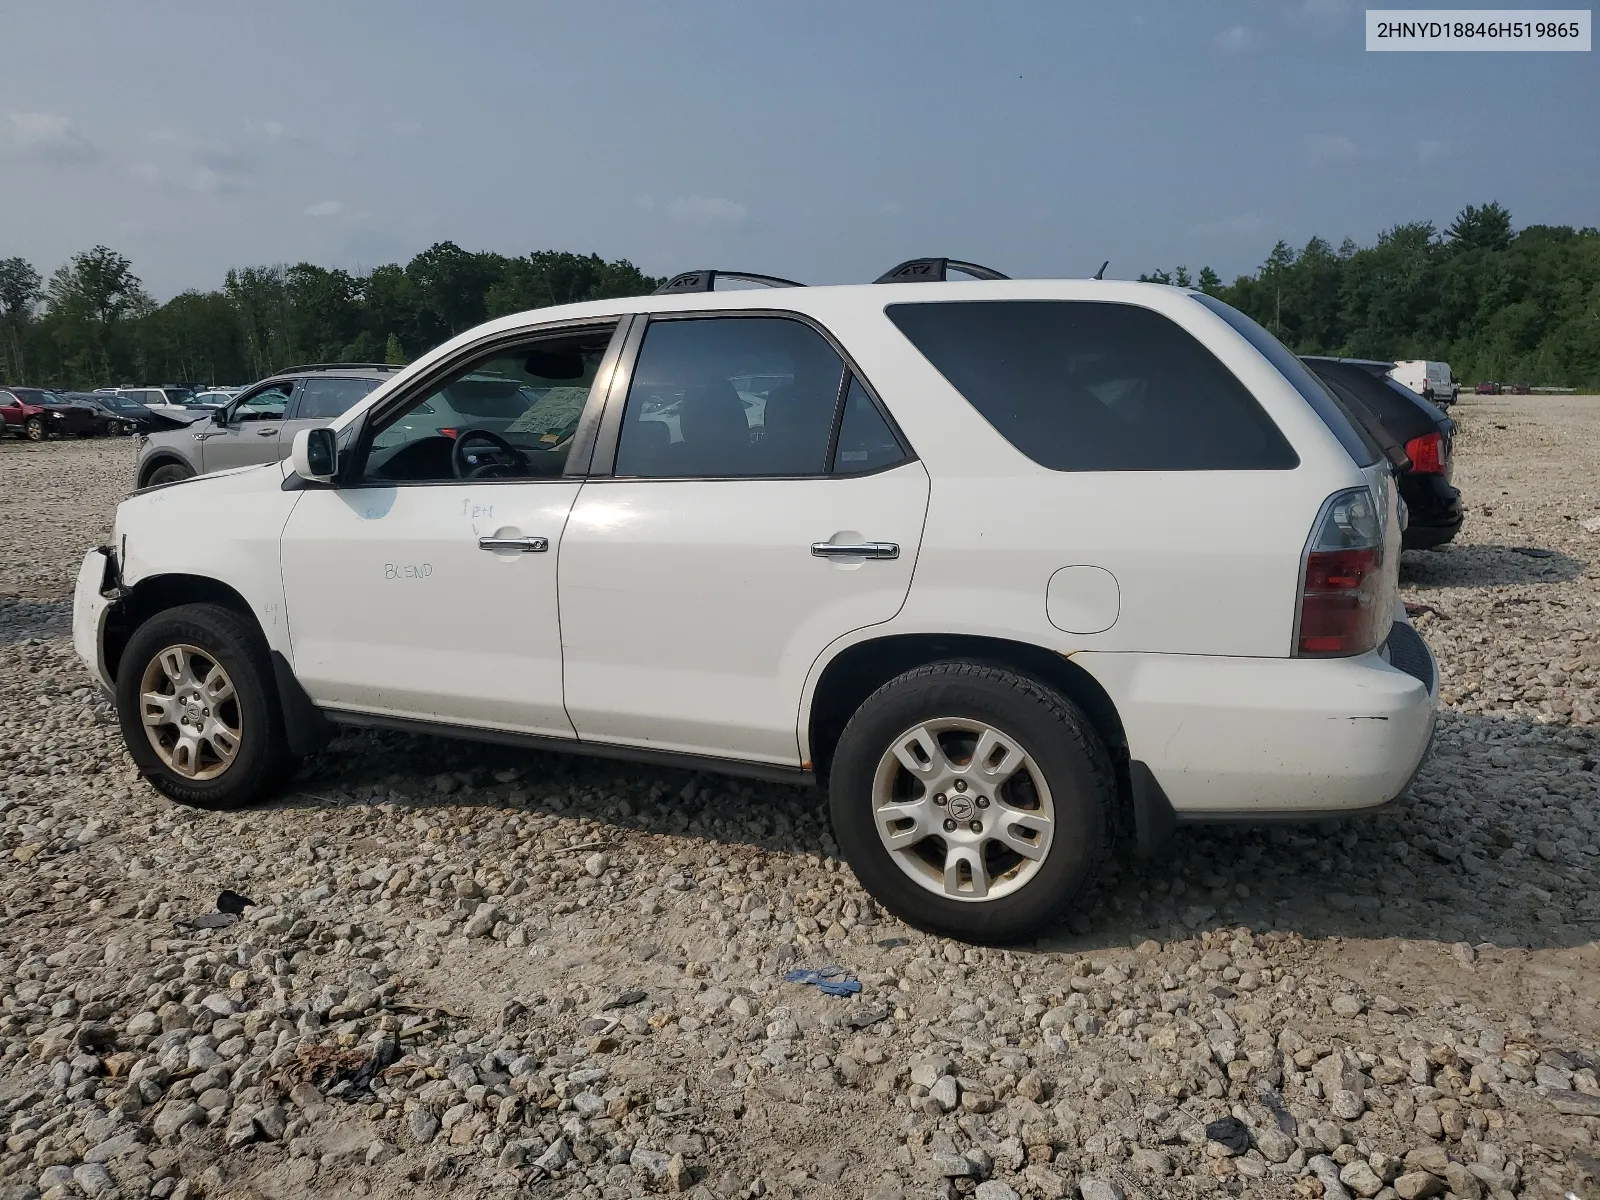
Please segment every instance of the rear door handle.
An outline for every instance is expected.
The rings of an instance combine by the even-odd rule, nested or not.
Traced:
[[[542,553],[548,551],[548,540],[543,537],[522,537],[500,538],[484,536],[478,539],[478,549],[494,552]]]
[[[890,542],[870,542],[858,544],[838,544],[830,542],[816,542],[811,545],[811,555],[821,557],[856,557],[874,559],[898,559],[900,551],[898,544]]]

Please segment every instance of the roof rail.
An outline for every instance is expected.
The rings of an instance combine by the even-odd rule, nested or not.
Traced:
[[[806,285],[788,279],[749,272],[702,269],[678,274],[654,290],[654,295],[711,292],[715,290],[716,279],[732,279],[763,284],[773,287],[798,287]]]
[[[403,368],[393,364],[349,362],[300,364],[283,368],[270,373],[276,375],[317,370],[352,369],[359,370],[376,370],[397,371]]]
[[[947,280],[947,272],[951,267],[978,280],[1002,280],[1010,278],[995,270],[970,262],[940,257],[907,260],[876,279],[874,283],[943,282]]]

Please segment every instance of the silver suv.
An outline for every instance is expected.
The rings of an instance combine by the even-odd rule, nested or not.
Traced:
[[[140,448],[137,479],[140,488],[175,482],[215,471],[282,460],[288,453],[296,431],[333,421],[397,371],[398,367],[374,364],[323,364],[289,368],[253,385],[225,405],[185,427],[153,433],[144,439]]]

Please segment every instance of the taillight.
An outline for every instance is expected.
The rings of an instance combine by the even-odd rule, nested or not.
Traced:
[[[1416,473],[1439,474],[1444,473],[1444,438],[1439,432],[1432,432],[1407,441],[1405,448],[1406,453],[1412,462],[1412,471]]]
[[[1308,546],[1301,585],[1296,654],[1303,657],[1348,656],[1365,653],[1375,648],[1386,613],[1381,610],[1384,524],[1368,488],[1355,488],[1334,495],[1324,504]]]

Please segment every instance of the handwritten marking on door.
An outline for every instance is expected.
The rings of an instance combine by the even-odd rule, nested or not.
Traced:
[[[431,563],[424,562],[417,564],[396,564],[388,563],[384,564],[384,579],[389,580],[415,580],[426,579],[432,575],[434,569]]]

